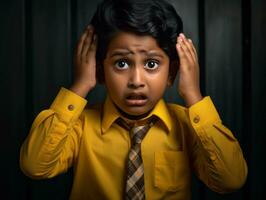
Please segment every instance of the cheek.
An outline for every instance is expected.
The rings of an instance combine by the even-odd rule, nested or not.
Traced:
[[[108,82],[106,82],[107,86],[108,89],[110,93],[114,93],[117,94],[121,92],[122,91],[121,84],[117,79],[113,79],[110,77],[108,78],[110,78]]]
[[[113,71],[109,69],[105,69],[105,85],[107,89],[110,94],[119,95],[123,90],[123,86],[125,85],[123,77],[122,77],[118,75]]]
[[[162,71],[156,76],[151,78],[150,81],[152,87],[150,88],[152,88],[152,92],[157,94],[158,95],[162,95],[167,87],[169,80],[168,82],[169,75],[168,77],[169,72],[168,74],[168,68],[166,68],[166,69]]]
[[[152,84],[152,87],[149,88],[153,91],[150,91],[155,94],[159,94],[157,95],[164,93],[165,90],[167,86],[167,79],[163,79],[162,78],[154,80],[153,80],[151,84]]]
[[[164,87],[164,83],[166,83],[169,77],[169,67],[166,66],[157,73],[153,76],[151,76],[151,81],[153,81],[155,85],[158,85],[158,87]]]

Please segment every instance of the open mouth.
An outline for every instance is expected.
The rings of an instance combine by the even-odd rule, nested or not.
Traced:
[[[126,101],[127,105],[132,106],[141,106],[145,105],[148,99],[146,95],[141,93],[131,93],[126,97]]]
[[[142,94],[131,94],[129,95],[128,95],[126,99],[133,100],[143,100],[148,98],[144,95]]]

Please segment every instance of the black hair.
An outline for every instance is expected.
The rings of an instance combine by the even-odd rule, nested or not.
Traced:
[[[96,56],[97,64],[97,78],[100,83],[104,82],[103,65],[103,61],[106,55],[108,46],[111,40],[115,35],[117,33],[121,31],[131,32],[140,35],[148,35],[153,37],[157,42],[160,48],[169,56],[170,64],[170,68],[169,73],[171,81],[173,84],[179,65],[179,59],[176,50],[176,37],[182,32],[183,28],[182,20],[175,10],[173,6],[165,0],[105,0],[99,4],[97,9],[90,23],[94,26],[98,39],[98,44]]]

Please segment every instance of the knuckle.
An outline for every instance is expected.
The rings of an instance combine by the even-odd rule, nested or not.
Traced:
[[[187,51],[187,49],[186,45],[182,45],[183,50],[186,51]]]
[[[89,46],[90,44],[90,39],[88,38],[87,37],[84,43],[85,45]]]

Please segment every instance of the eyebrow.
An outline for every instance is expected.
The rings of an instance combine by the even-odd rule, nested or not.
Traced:
[[[120,49],[122,50],[114,50],[111,54],[110,56],[111,58],[117,56],[126,56],[130,54],[134,54],[135,53],[129,50],[124,50]],[[149,57],[165,57],[160,53],[152,51],[148,52],[146,50],[142,50],[139,52],[143,53]]]
[[[129,54],[133,54],[133,52],[128,50],[116,50],[114,51],[113,51],[111,55],[110,56],[110,57],[121,56],[125,56]]]

